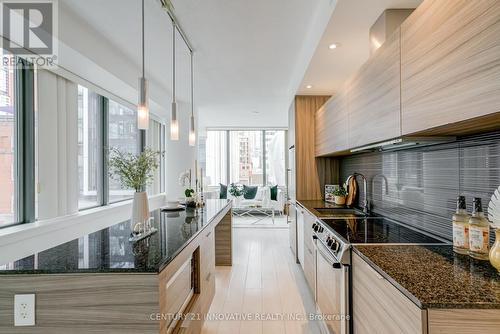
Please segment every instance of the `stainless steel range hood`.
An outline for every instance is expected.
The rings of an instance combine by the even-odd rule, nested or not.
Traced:
[[[349,151],[352,153],[370,152],[377,151],[393,151],[412,148],[416,147],[420,147],[433,145],[445,143],[455,141],[457,137],[452,137],[448,136],[444,137],[417,137],[406,136],[382,142],[380,142],[352,149]]]

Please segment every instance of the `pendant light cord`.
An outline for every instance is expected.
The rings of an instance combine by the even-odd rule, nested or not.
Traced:
[[[142,0],[142,77],[145,78],[145,8],[144,0]]]
[[[174,21],[172,21],[173,29],[173,63],[173,88],[173,102],[176,102],[176,50],[175,46],[176,46],[175,40],[176,36],[176,25]]]
[[[191,50],[190,55],[190,59],[191,77],[191,116],[194,116],[194,83],[193,58],[193,53]]]

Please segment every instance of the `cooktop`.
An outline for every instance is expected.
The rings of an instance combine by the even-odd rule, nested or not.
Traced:
[[[432,237],[404,226],[393,221],[382,217],[372,218],[345,218],[321,219],[326,225],[344,239],[347,243],[354,244],[392,243],[430,244],[444,244],[442,240]]]

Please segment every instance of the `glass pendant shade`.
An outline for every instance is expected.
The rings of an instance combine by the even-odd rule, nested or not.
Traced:
[[[189,138],[189,146],[195,146],[196,141],[195,124],[194,120],[194,116],[193,115],[190,117],[190,121]]]
[[[139,102],[137,108],[137,123],[138,129],[143,130],[147,130],[149,127],[149,112],[147,92],[147,80],[143,77],[141,77],[139,83]]]
[[[170,139],[174,141],[180,140],[179,139],[179,126],[177,116],[177,107],[176,102],[173,102],[172,105],[171,115],[170,132]]]

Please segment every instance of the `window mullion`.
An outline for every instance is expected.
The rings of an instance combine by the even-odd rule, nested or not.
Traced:
[[[109,205],[109,182],[108,173],[109,175],[108,166],[109,144],[108,127],[109,129],[109,101],[106,97],[100,96],[100,100],[101,130],[101,152],[100,173],[100,177],[101,183],[99,188],[101,196],[101,205]]]
[[[31,222],[35,221],[35,132],[34,109],[34,80],[33,65],[25,60],[16,57],[16,74],[15,78],[16,100],[16,132],[15,136],[16,146],[15,162],[16,192],[15,196],[16,200],[16,221],[23,223]]]

